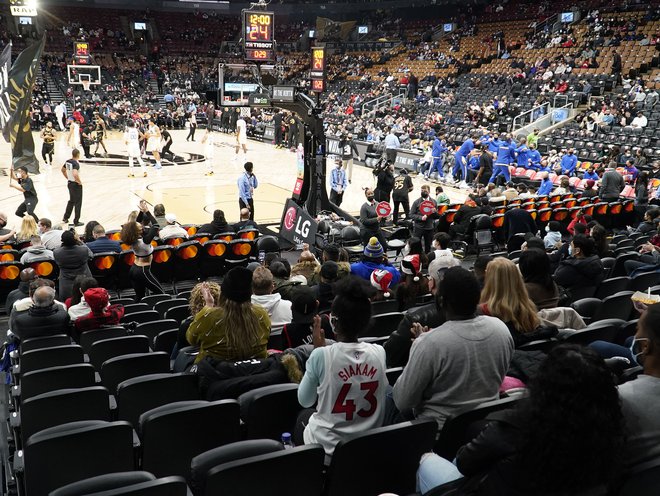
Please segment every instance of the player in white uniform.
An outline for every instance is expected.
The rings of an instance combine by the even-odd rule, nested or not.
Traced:
[[[243,152],[243,162],[247,161],[247,125],[243,117],[239,117],[236,124],[236,137],[235,154],[234,161],[237,161],[240,150],[242,146]]]
[[[147,137],[147,141],[146,152],[152,152],[155,160],[155,169],[161,169],[162,167],[160,157],[160,147],[161,135],[159,127],[155,123],[152,117],[150,117],[148,123],[148,127],[146,135]]]
[[[129,177],[135,177],[133,169],[134,159],[137,159],[143,173],[143,177],[147,177],[147,173],[144,161],[141,159],[140,141],[142,134],[136,127],[134,121],[129,120],[127,124],[127,128],[124,134],[124,141],[127,146],[127,150],[129,166]]]
[[[295,441],[299,444],[302,440],[305,444],[320,443],[324,447],[327,457],[331,457],[337,443],[348,435],[366,431],[381,426],[385,412],[385,397],[387,384],[385,351],[382,346],[358,341],[358,333],[368,326],[371,315],[371,303],[369,298],[373,293],[367,282],[353,276],[336,283],[335,296],[332,306],[331,322],[334,326],[337,342],[327,346],[318,315],[313,318],[313,340],[315,348],[306,363],[306,370],[298,390],[298,400],[303,407],[311,407],[317,402],[316,411],[310,414],[310,410],[302,411],[296,424]]]
[[[81,138],[80,127],[79,122],[72,118],[71,117],[69,127],[69,133],[67,138],[67,142],[68,146],[72,149],[80,149],[81,145]]]
[[[203,137],[201,141],[205,146],[205,160],[207,169],[206,176],[211,176],[214,174],[213,167],[214,154],[215,144],[214,146],[215,137],[212,129],[210,125],[207,125],[206,132]]]

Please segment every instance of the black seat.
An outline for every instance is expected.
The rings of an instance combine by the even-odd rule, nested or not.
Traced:
[[[660,284],[660,273],[656,272],[647,272],[645,273],[641,273],[634,276],[631,281],[630,289],[633,291],[639,291],[646,292],[648,288],[650,288]]]
[[[188,317],[190,316],[190,308],[188,304],[186,304],[173,307],[168,310],[165,314],[164,319],[172,319],[180,323]]]
[[[594,296],[596,298],[601,300],[618,292],[628,290],[630,285],[631,280],[630,277],[624,276],[619,277],[611,278],[603,280],[598,287]]]
[[[298,384],[278,384],[257,388],[241,395],[238,399],[241,411],[241,418],[246,426],[246,439],[267,439],[280,440],[282,432],[293,432],[297,416],[301,409],[297,396]],[[277,412],[276,416],[272,412]]]
[[[656,496],[658,488],[660,485],[660,465],[639,471],[637,471],[629,476],[617,496]]]
[[[203,278],[217,277],[222,276],[225,272],[225,260],[229,251],[229,242],[225,240],[210,240],[203,244],[203,255],[200,264],[201,274]]]
[[[633,307],[631,297],[633,293],[632,291],[623,291],[603,299],[602,304],[594,316],[592,322],[608,319],[621,319],[625,321],[629,320]]]
[[[239,405],[236,400],[223,400],[212,402],[199,400],[166,404],[141,414],[139,421],[139,434],[143,444],[142,461],[142,468],[159,477],[171,475],[188,476],[191,458],[216,447],[238,441],[240,437],[240,426]]]
[[[435,444],[434,451],[439,455],[446,459],[453,460],[459,448],[474,438],[474,429],[475,423],[479,423],[476,435],[483,426],[481,422],[490,414],[515,407],[518,398],[514,397],[510,397],[483,403],[470,410],[451,417],[446,420]]]
[[[416,486],[416,474],[420,458],[423,453],[431,451],[437,431],[437,423],[433,420],[416,420],[385,427],[378,428],[352,436],[339,442],[335,449],[326,478],[325,496],[338,496],[370,494],[375,495],[386,492],[404,495],[414,493]],[[362,455],[369,452],[368,458]]]
[[[71,338],[64,334],[60,334],[56,335],[31,338],[20,341],[20,352],[22,353],[36,349],[47,348],[71,344]]]
[[[125,380],[132,378],[150,374],[163,373],[169,372],[170,365],[168,354],[161,352],[154,352],[152,353],[140,353],[125,355],[109,359],[102,364],[100,372],[102,383],[114,394],[118,385]]]
[[[371,320],[368,326],[359,333],[358,337],[378,337],[389,336],[398,326],[403,317],[403,313],[399,312],[391,312],[372,316]]]
[[[146,336],[140,335],[127,336],[97,341],[92,345],[89,354],[90,361],[97,371],[100,371],[103,364],[106,360],[119,356],[138,353],[145,353],[149,352],[149,340]]]
[[[69,389],[61,389],[34,396],[23,401],[20,410],[20,429],[21,437],[25,440],[38,431],[64,423],[87,420],[110,420],[109,394],[106,388],[98,386]],[[18,427],[18,413],[12,413],[12,425],[16,419],[16,427]]]
[[[89,387],[95,385],[95,372],[93,366],[89,364],[78,364],[47,368],[28,372],[22,375],[20,388],[14,387],[12,394],[20,394],[21,402],[40,394],[60,389]]]
[[[164,331],[160,332],[156,337],[153,342],[153,350],[166,352],[170,357],[178,341],[178,329],[171,329]]]
[[[168,294],[154,294],[146,296],[141,299],[141,303],[147,304],[149,307],[153,308],[159,302],[168,300],[172,298],[172,295]]]
[[[119,264],[119,254],[112,252],[106,252],[102,253],[95,253],[89,261],[88,264],[93,278],[98,282],[99,286],[109,290],[115,288]]]
[[[139,302],[141,303],[135,303],[124,306],[124,316],[134,314],[140,312],[148,311],[153,308],[145,303]]]
[[[138,324],[152,321],[160,319],[158,312],[154,310],[145,310],[147,311],[142,311],[122,316],[121,323],[134,322]]]
[[[83,349],[78,345],[69,344],[67,345],[36,349],[29,351],[23,352],[20,357],[20,364],[14,368],[14,374],[24,374],[31,371],[52,367],[78,364],[83,363],[84,358],[83,353]]]
[[[590,323],[602,305],[602,300],[595,298],[583,298],[572,303],[571,306],[583,319],[587,324]]]
[[[598,340],[614,343],[616,340],[622,326],[626,324],[626,321],[619,319],[605,319],[593,323],[585,328],[566,337],[567,342],[575,343],[585,345]]]
[[[182,401],[200,400],[197,375],[180,373],[168,374],[164,373],[145,375],[125,380],[118,385],[116,394],[117,406],[117,419],[129,421],[133,426],[137,427],[140,415],[145,412],[165,404]]]
[[[395,299],[390,299],[388,300],[384,300],[372,302],[371,307],[373,316],[387,313],[398,312],[398,301]]]
[[[109,328],[103,328],[92,330],[94,331],[83,332],[80,337],[80,343],[84,352],[88,354],[90,351],[92,346],[96,341],[126,336],[128,331],[123,327],[111,327]]]
[[[143,323],[136,326],[135,333],[141,335],[146,335],[152,344],[158,334],[164,331],[179,328],[179,323],[172,319],[163,319],[144,323]]]
[[[50,496],[87,496],[91,494],[107,496],[185,496],[189,494],[186,482],[182,477],[175,476],[158,479],[148,472],[135,471],[109,474],[95,477],[70,484],[52,492]]]
[[[212,496],[225,493],[227,488],[232,488],[232,496],[251,496],[261,494],[267,494],[271,496],[307,496],[320,494],[323,486],[323,466],[325,454],[321,445],[311,444],[287,450],[273,452],[227,462],[213,467],[202,477],[203,492],[198,493],[205,496]],[[295,482],[288,484],[272,484],[272,480],[276,480],[283,474],[292,473],[296,473]],[[256,478],[253,474],[260,474]]]
[[[188,305],[188,300],[175,298],[176,299],[170,299],[159,302],[154,306],[154,310],[157,311],[161,319],[163,318],[168,310],[174,307],[184,305]]]
[[[134,469],[133,429],[128,422],[83,421],[64,424],[40,431],[28,438],[23,455],[17,453],[18,463],[24,461],[24,477],[25,491],[21,494],[28,494],[36,496],[46,496],[52,491],[67,484],[91,477],[108,473],[129,471]]]

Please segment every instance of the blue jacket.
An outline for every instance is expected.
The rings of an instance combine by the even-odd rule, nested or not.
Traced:
[[[464,141],[464,142],[456,153],[455,156],[457,160],[461,157],[467,157],[472,150],[474,150],[475,146],[473,140],[469,138],[468,139]]]
[[[384,269],[391,273],[393,277],[391,285],[392,286],[396,285],[400,279],[399,271],[394,266],[365,261],[361,261],[356,263],[351,264],[351,275],[355,275],[369,281],[373,271],[377,269]]]
[[[499,141],[499,145],[497,150],[497,154],[495,162],[495,165],[509,165],[515,162],[515,158],[514,153],[516,148],[514,143],[509,141]]]
[[[529,150],[528,155],[528,159],[530,159],[532,164],[535,165],[540,165],[541,159],[542,158],[540,153],[536,150]]]
[[[432,150],[432,157],[435,158],[440,158],[445,151],[447,151],[447,149],[443,142],[438,138],[436,137],[433,143]]]
[[[550,194],[553,188],[553,183],[551,179],[547,178],[542,181],[542,182],[537,192],[537,195],[541,196]]]
[[[111,240],[104,236],[88,243],[87,242],[87,247],[94,253],[105,253],[110,252],[119,253],[122,251],[120,243],[116,241]]]
[[[563,174],[569,173],[573,173],[577,164],[577,157],[573,154],[571,155],[567,154],[562,157],[561,162],[561,168]]]
[[[593,173],[589,173],[588,171],[584,173],[583,178],[584,180],[588,180],[591,179],[595,181],[597,181],[599,178],[598,174],[594,171]]]
[[[488,151],[492,153],[496,153],[498,149],[501,142],[500,140],[493,138],[491,138],[488,142]]]
[[[516,149],[517,161],[518,166],[523,167],[528,167],[529,163],[528,162],[530,150],[526,145],[522,145]]]
[[[468,168],[472,170],[479,170],[480,166],[480,157],[478,156],[474,156],[472,157],[471,157],[468,163]]]

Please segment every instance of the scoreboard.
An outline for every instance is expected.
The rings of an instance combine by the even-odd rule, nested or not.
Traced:
[[[269,62],[275,60],[274,19],[274,13],[262,11],[243,11],[243,30],[244,50],[245,60],[257,62]]]
[[[325,91],[326,64],[325,47],[316,46],[311,48],[311,66],[310,70],[311,88],[314,93],[321,93]]]
[[[73,62],[74,65],[89,65],[91,61],[90,47],[88,42],[84,41],[74,41]]]

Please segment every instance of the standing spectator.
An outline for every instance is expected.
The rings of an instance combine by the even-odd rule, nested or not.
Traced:
[[[355,155],[359,157],[358,149],[353,140],[353,135],[349,133],[348,135],[342,135],[342,139],[340,140],[339,147],[341,151],[341,165],[347,174],[349,183],[353,182],[352,181],[353,161]]]
[[[256,177],[253,173],[253,162],[246,162],[244,165],[244,172],[237,181],[239,193],[239,209],[249,208],[250,212],[249,220],[254,220],[254,204],[253,199],[254,191],[258,186],[258,181]]]
[[[360,235],[363,245],[367,245],[371,237],[376,237],[382,247],[387,246],[385,238],[380,227],[380,221],[384,218],[377,214],[376,207],[377,205],[374,199],[374,192],[370,188],[366,188],[365,191],[366,202],[360,207]]]
[[[600,190],[599,191],[599,195],[602,200],[606,202],[613,202],[618,201],[620,193],[624,190],[625,184],[624,178],[616,170],[616,162],[610,162],[607,167],[605,172],[602,177]]]
[[[388,162],[385,167],[379,170],[377,174],[377,183],[374,192],[375,200],[378,202],[384,201],[389,203],[392,190],[394,186],[394,163]]]
[[[437,218],[437,205],[434,199],[430,197],[430,186],[426,184],[421,186],[421,196],[413,202],[410,216],[414,223],[413,236],[417,237],[423,240],[424,244],[424,252],[427,253],[431,251],[431,247],[434,230],[433,229],[434,218]],[[434,210],[431,214],[421,213],[420,206],[424,202],[431,202],[434,206]]]
[[[150,268],[153,258],[153,246],[143,241],[143,229],[141,225],[134,221],[128,222],[122,226],[121,237],[122,241],[130,246],[133,251],[135,256],[135,260],[129,271],[129,276],[131,283],[136,295],[136,302],[139,302],[145,295],[146,289],[148,289],[154,294],[165,294],[159,282],[151,272]]]
[[[384,139],[385,150],[387,161],[392,164],[396,162],[397,150],[401,146],[398,138],[391,127],[387,129],[387,134]]]
[[[85,245],[80,240],[75,232],[65,231],[62,235],[62,246],[54,250],[53,254],[59,268],[59,280],[58,295],[60,300],[64,300],[72,295],[72,288],[74,279],[79,275],[83,275],[91,277],[91,272],[88,265],[88,261],[92,256],[91,250]]]

